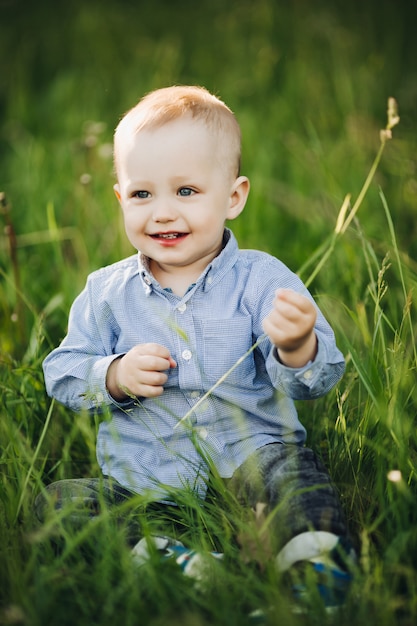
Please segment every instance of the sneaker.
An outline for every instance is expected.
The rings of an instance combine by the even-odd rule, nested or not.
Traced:
[[[296,615],[303,615],[309,613],[312,608],[322,607],[327,614],[333,614],[344,607],[352,580],[352,575],[341,568],[327,557],[323,560],[317,559],[299,562],[290,569],[287,574],[290,582],[290,592],[291,596],[290,605],[291,612]],[[274,605],[264,609],[256,609],[249,613],[249,624],[268,624],[275,611]]]
[[[206,555],[195,551],[184,546],[180,541],[164,536],[152,536],[147,538],[143,538],[136,544],[132,550],[132,556],[136,564],[140,566],[146,563],[151,558],[151,554],[156,552],[159,553],[162,560],[174,560],[181,570],[183,574],[200,582],[208,578],[210,567],[210,560],[213,558],[217,560],[223,559],[223,553],[215,552],[210,552]]]
[[[181,542],[166,536],[151,536],[146,538],[142,538],[133,548],[131,552],[135,564],[139,566],[143,565],[150,560],[151,554],[158,553],[163,558],[168,558],[172,557],[174,553],[174,548],[186,550],[184,546]]]
[[[351,586],[354,570],[356,566],[356,554],[348,538],[318,531],[319,532],[307,532],[293,538],[282,550],[279,554],[276,562],[278,569],[290,583],[292,596],[296,602],[293,612],[302,612],[311,605],[320,603],[329,612],[335,611],[344,605]]]
[[[328,613],[333,612],[341,608],[345,605],[347,596],[352,582],[352,575],[348,572],[342,569],[335,563],[328,558],[321,560],[317,559],[299,563],[293,567],[290,575],[293,582],[292,587],[292,594],[296,603],[294,607],[294,613],[302,612],[311,605],[320,602]]]

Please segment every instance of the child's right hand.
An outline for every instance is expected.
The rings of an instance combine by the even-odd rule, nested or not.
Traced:
[[[177,366],[168,349],[156,343],[138,344],[122,357],[113,361],[109,367],[106,380],[106,386],[111,396],[117,401],[124,401],[128,396],[147,397],[157,397],[163,393],[165,384],[168,378],[166,371]]]

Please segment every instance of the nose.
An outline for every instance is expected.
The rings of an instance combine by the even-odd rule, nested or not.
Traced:
[[[174,208],[171,203],[168,199],[161,198],[154,201],[153,205],[152,218],[155,222],[162,223],[174,221],[176,217],[176,213]]]

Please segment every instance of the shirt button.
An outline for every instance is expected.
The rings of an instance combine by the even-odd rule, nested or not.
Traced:
[[[201,439],[206,440],[208,436],[208,430],[204,427],[200,427],[198,430],[198,434]]]
[[[196,399],[200,397],[200,392],[198,391],[192,391],[191,393],[190,391],[189,397],[193,399]]]
[[[312,370],[310,369],[306,371],[305,371],[303,375],[303,378],[307,380],[310,380],[312,378],[313,374]]]
[[[103,393],[100,392],[96,394],[96,401],[99,405],[100,404],[104,402],[104,397]]]
[[[192,352],[190,350],[186,349],[182,352],[182,356],[184,360],[189,361],[192,357]]]
[[[186,310],[187,306],[184,302],[183,304],[179,305],[177,308],[180,313],[182,313]]]

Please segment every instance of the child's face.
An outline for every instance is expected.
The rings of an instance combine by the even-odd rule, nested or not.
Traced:
[[[234,178],[220,138],[206,127],[204,123],[186,116],[154,129],[147,129],[131,134],[127,142],[123,141],[117,155],[118,183],[115,190],[123,211],[126,233],[133,246],[151,259],[151,269],[169,273],[184,273],[196,278],[221,249],[225,221],[236,217],[243,210],[249,189],[249,183],[246,177]]]

